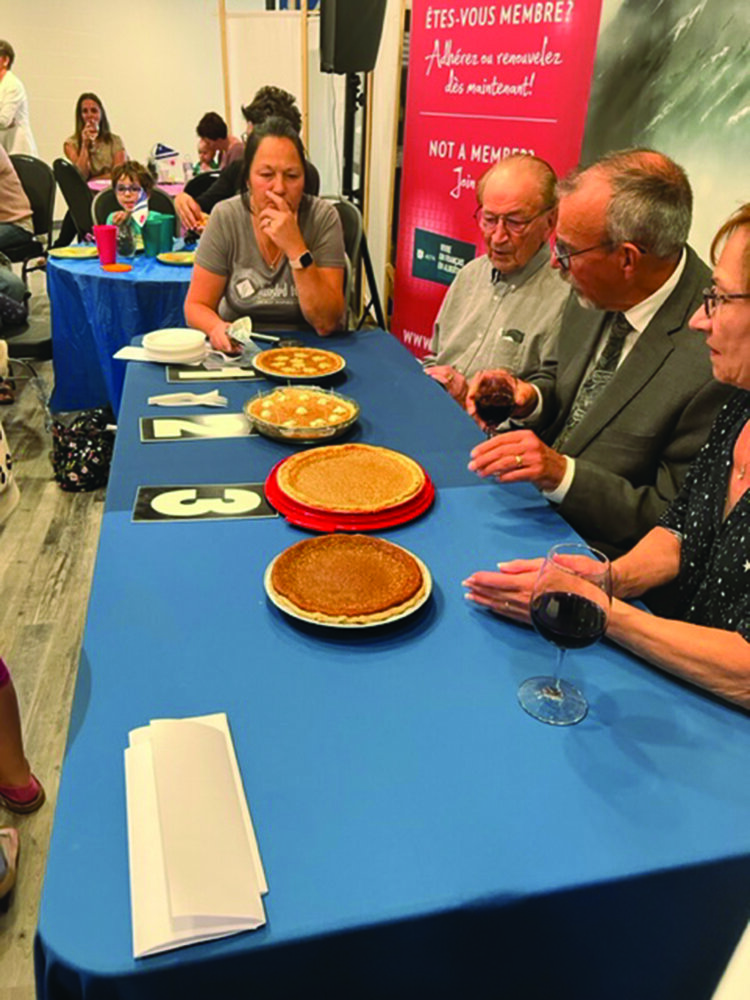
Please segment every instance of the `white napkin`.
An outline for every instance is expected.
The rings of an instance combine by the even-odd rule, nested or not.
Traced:
[[[190,719],[152,721],[149,726],[131,731],[125,758],[129,853],[134,957],[138,958],[200,941],[254,929],[266,923],[262,897],[268,889],[226,717],[222,713]]]
[[[148,403],[152,405],[167,406],[177,406],[200,405],[215,407],[226,407],[228,403],[228,398],[221,395],[217,389],[203,394],[188,392],[176,392],[148,397]]]

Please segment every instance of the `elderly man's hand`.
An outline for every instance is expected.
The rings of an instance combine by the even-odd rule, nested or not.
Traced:
[[[475,572],[461,584],[467,588],[466,599],[516,621],[528,623],[530,619],[530,603],[533,586],[544,559],[539,558],[530,560],[516,560],[498,564],[498,572],[482,571]]]
[[[541,490],[553,490],[560,485],[567,467],[565,457],[544,444],[531,430],[517,430],[499,434],[479,444],[472,451],[468,468],[482,477],[493,476],[500,482],[530,481]]]
[[[425,368],[425,373],[441,384],[460,405],[464,406],[468,385],[467,381],[463,375],[451,366],[443,365],[438,365]]]

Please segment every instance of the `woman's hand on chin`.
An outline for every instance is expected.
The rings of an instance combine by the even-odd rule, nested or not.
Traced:
[[[266,194],[272,204],[267,204],[258,215],[258,224],[261,231],[280,249],[284,252],[289,259],[296,259],[306,248],[298,224],[296,215],[284,198],[268,190]]]

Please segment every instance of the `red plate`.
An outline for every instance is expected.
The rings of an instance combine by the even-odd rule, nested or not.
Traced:
[[[278,469],[287,457],[273,467],[265,482],[265,494],[270,504],[292,524],[310,530],[326,532],[335,531],[369,531],[380,530],[407,522],[418,517],[432,505],[435,494],[434,484],[424,469],[425,482],[418,494],[403,503],[369,514],[325,511],[299,503],[285,494],[279,486],[277,480]]]

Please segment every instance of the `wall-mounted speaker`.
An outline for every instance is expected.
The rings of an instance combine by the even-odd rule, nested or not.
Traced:
[[[320,23],[320,71],[334,73],[368,72],[374,69],[381,38],[387,0],[321,0]]]

